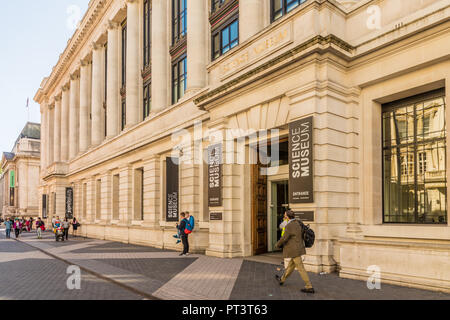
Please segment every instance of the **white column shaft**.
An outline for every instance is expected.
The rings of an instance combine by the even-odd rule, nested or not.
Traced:
[[[70,97],[70,93],[67,88],[62,90],[62,94],[61,107],[62,105],[61,114],[61,161],[66,163],[69,159],[69,113]]]
[[[239,18],[240,34],[239,39],[242,43],[263,29],[263,1],[259,0],[240,0],[239,3]]]
[[[165,109],[168,105],[169,68],[168,51],[167,9],[168,2],[159,0],[152,2],[152,45],[151,49],[152,59],[152,111],[157,112]]]
[[[205,1],[193,0],[187,0],[187,7],[187,69],[188,76],[187,85],[187,90],[198,89],[205,87],[206,83],[206,73],[207,52],[206,48],[207,44],[206,34],[207,12]]]
[[[71,79],[70,92],[70,113],[69,111],[70,116],[69,135],[69,159],[71,160],[77,156],[79,148],[78,140],[79,136],[79,116],[80,112],[79,109],[80,103],[79,99],[80,95],[80,83],[78,77],[74,77]]]
[[[127,0],[127,37],[126,82],[126,116],[127,128],[138,123],[140,119],[139,106],[139,88],[140,66],[139,60],[140,56],[139,43],[139,29],[140,25],[139,20],[139,2],[136,0]]]
[[[91,63],[82,63],[80,70],[80,127],[80,141],[79,150],[81,154],[87,151],[91,143],[90,134],[91,123],[90,118],[91,92]]]
[[[59,98],[55,100],[54,117],[54,137],[53,141],[54,155],[54,162],[61,162],[61,99]]]
[[[117,23],[111,23],[108,32],[108,53],[107,55],[108,59],[107,64],[108,68],[107,75],[107,84],[108,82],[107,91],[107,137],[110,138],[119,135],[119,96],[120,92],[119,75],[119,28]]]
[[[93,51],[92,76],[92,131],[91,129],[92,137],[92,145],[95,146],[101,144],[104,139],[104,111],[103,107],[104,97],[103,87],[104,79],[104,68],[103,61],[104,63],[103,47],[96,46]]]

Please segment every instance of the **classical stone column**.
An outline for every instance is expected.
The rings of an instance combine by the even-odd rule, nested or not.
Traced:
[[[207,9],[204,1],[194,0],[188,0],[187,4],[187,70],[188,74],[187,91],[204,88],[206,84],[206,63],[208,60],[206,56],[207,49],[206,51],[207,42],[206,37]]]
[[[240,31],[239,40],[241,43],[248,39],[263,29],[263,1],[259,0],[240,0],[239,3],[239,21]]]
[[[62,105],[61,114],[61,161],[66,163],[69,159],[69,111],[70,95],[69,88],[66,84],[62,89],[62,94],[61,107]]]
[[[108,82],[107,91],[107,138],[111,138],[119,134],[119,89],[119,53],[119,23],[113,21],[109,21],[108,26],[108,37],[107,68],[108,66],[107,75],[107,84]]]
[[[168,55],[168,50],[167,9],[168,1],[162,0],[154,0],[152,3],[152,45],[151,49],[152,59],[152,111],[157,112],[165,109],[168,105],[168,88],[169,84],[168,80],[169,73],[168,62],[169,64]]]
[[[53,122],[54,116],[54,108],[52,105],[48,105],[47,118],[47,137],[48,141],[47,146],[47,158],[48,162],[47,166],[51,166],[52,165],[54,161],[53,156],[53,138],[54,120]]]
[[[41,172],[46,170],[47,166],[48,168],[47,161],[47,146],[48,142],[47,133],[47,109],[45,104],[42,104],[40,109],[41,115],[41,167]]]
[[[61,96],[57,96],[55,99],[54,118],[54,137],[53,141],[54,147],[54,162],[61,162]]]
[[[96,146],[102,143],[104,139],[104,125],[103,117],[104,111],[103,107],[104,97],[103,87],[104,79],[104,74],[103,73],[104,69],[103,60],[104,60],[103,53],[104,47],[101,45],[93,44],[92,81],[92,131],[91,129],[92,137],[92,146]]]
[[[129,127],[136,125],[140,120],[139,105],[139,88],[140,66],[140,47],[139,45],[140,41],[139,33],[140,25],[139,21],[140,17],[139,10],[139,0],[127,0],[127,46],[126,69],[126,102],[127,106],[126,111],[126,126]]]
[[[72,160],[77,156],[79,148],[79,131],[80,99],[80,82],[78,73],[71,76],[70,101],[70,107],[69,136],[69,159]]]
[[[91,142],[90,135],[91,123],[90,116],[91,94],[91,63],[83,60],[81,61],[80,76],[80,131],[79,152],[83,153],[87,151],[89,147]]]

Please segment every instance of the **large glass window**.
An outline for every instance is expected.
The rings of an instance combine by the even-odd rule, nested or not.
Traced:
[[[122,24],[122,68],[121,72],[122,80],[122,87],[125,87],[126,81],[126,67],[127,47],[127,27],[126,22],[125,20]]]
[[[436,91],[428,94],[383,106],[383,175],[384,223],[407,223],[430,224],[447,223],[447,196],[446,173],[446,136],[445,103],[443,91]]]
[[[172,65],[172,103],[176,103],[183,97],[187,87],[187,59],[185,55]]]
[[[144,47],[144,51],[143,55],[144,63],[144,67],[146,67],[150,65],[151,49],[151,0],[145,0],[144,3],[144,24],[143,28],[144,42],[143,41]]]
[[[306,1],[307,0],[271,0],[272,16],[272,21],[274,21],[280,18],[284,15],[288,13]]]
[[[144,85],[143,95],[143,119],[145,119],[150,115],[151,107],[151,83],[148,83]]]
[[[172,0],[172,15],[173,31],[173,35],[172,44],[176,43],[186,35],[187,29],[187,0]]]
[[[213,60],[217,59],[220,56],[224,54],[239,44],[239,22],[237,18],[230,23],[225,25],[213,34],[212,38],[212,48]]]

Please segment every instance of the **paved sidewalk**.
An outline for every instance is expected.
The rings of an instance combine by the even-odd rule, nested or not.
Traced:
[[[178,252],[116,242],[79,238],[71,238],[66,242],[55,242],[53,234],[45,232],[43,240],[37,240],[35,234],[22,234],[20,240],[23,251],[20,255],[22,259],[35,259],[47,256],[40,251],[36,252],[29,248],[41,250],[70,264],[77,265],[110,280],[115,284],[158,299],[181,300],[318,300],[328,299],[333,300],[347,299],[356,300],[367,299],[371,300],[382,299],[421,299],[430,300],[443,299],[450,300],[450,295],[441,293],[382,284],[381,290],[368,290],[365,282],[340,278],[335,274],[319,275],[310,273],[311,280],[317,292],[314,296],[302,293],[298,290],[304,286],[299,274],[295,272],[281,288],[275,280],[276,265],[241,259],[221,259],[199,255],[191,255],[187,257],[180,257]],[[12,257],[7,257],[9,248],[4,252],[0,252],[0,262],[10,259],[18,259],[16,254]]]

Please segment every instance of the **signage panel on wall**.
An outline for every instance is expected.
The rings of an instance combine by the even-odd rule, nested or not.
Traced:
[[[208,191],[209,207],[221,207],[223,203],[222,198],[222,144],[216,144],[218,145],[209,146],[208,151]]]
[[[66,196],[65,209],[66,207],[65,217],[69,219],[73,219],[73,188],[66,188]]]
[[[210,215],[210,221],[221,221],[223,220],[223,216],[222,212],[211,212]]]
[[[296,219],[303,221],[314,222],[314,211],[297,211],[299,212],[294,212],[295,214]]]
[[[15,188],[15,172],[16,171],[12,170],[10,172],[10,188]]]
[[[46,219],[48,215],[47,210],[47,196],[46,194],[42,194],[42,218]]]
[[[168,157],[166,160],[166,222],[177,222],[179,219],[179,163],[177,158],[172,158]]]
[[[289,126],[289,200],[291,204],[302,203],[314,203],[313,176],[313,116],[290,123]]]

